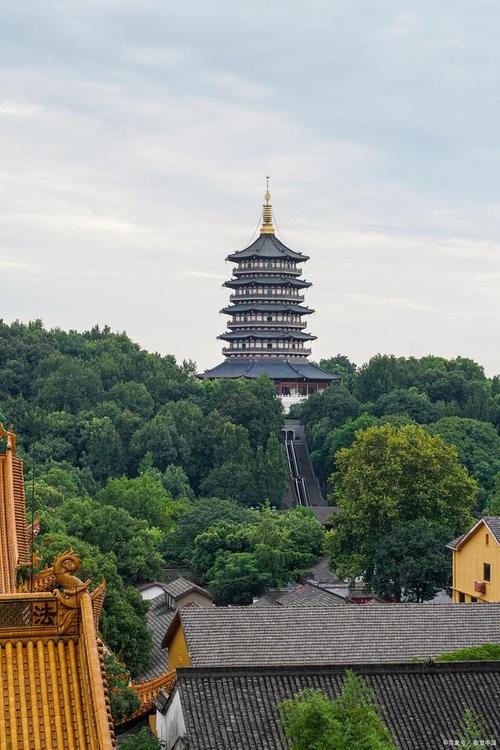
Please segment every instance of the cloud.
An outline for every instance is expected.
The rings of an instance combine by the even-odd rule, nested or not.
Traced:
[[[341,350],[362,362],[376,351],[461,354],[476,357],[492,372],[500,371],[499,351],[493,337],[479,335],[500,325],[497,285],[500,268],[500,221],[498,128],[499,104],[491,94],[500,84],[500,50],[488,10],[457,0],[452,15],[446,6],[425,1],[402,10],[393,0],[362,0],[357,4],[326,2],[229,4],[229,0],[170,4],[155,0],[106,0],[65,4],[57,0],[36,1],[28,8],[17,2],[2,3],[0,18],[0,178],[4,187],[0,210],[0,247],[10,249],[0,269],[14,269],[2,313],[5,319],[41,317],[54,326],[87,328],[97,321],[126,330],[148,348],[196,359],[201,369],[220,359],[221,310],[229,296],[219,283],[232,272],[224,257],[247,244],[258,223],[265,175],[270,173],[277,224],[286,243],[312,256],[303,274],[314,282],[305,299],[317,312],[311,321],[315,358]]]

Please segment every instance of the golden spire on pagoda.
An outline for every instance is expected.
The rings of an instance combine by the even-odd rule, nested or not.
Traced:
[[[274,228],[272,222],[272,204],[270,203],[271,195],[269,189],[269,182],[270,178],[268,175],[266,178],[266,192],[264,196],[265,203],[263,205],[263,222],[260,231],[261,234],[274,234]]]

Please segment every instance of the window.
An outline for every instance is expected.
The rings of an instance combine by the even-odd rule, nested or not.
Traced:
[[[489,535],[487,532],[485,535],[485,546],[488,546],[489,544]]]
[[[472,597],[471,595],[471,603],[477,603],[478,600],[477,597]]]
[[[272,343],[268,343],[267,346],[268,349],[272,349]]]
[[[272,316],[267,316],[267,322],[272,322]]]
[[[484,562],[483,567],[483,580],[489,582],[491,581],[491,571],[490,564]]]
[[[461,592],[459,592],[459,602],[461,603],[465,603],[465,594]]]

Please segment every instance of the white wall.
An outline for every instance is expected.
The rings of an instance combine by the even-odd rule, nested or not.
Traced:
[[[175,688],[175,693],[171,699],[165,714],[157,711],[156,718],[156,728],[159,739],[166,743],[166,750],[172,750],[179,737],[183,737],[186,731],[180,698],[178,691]]]

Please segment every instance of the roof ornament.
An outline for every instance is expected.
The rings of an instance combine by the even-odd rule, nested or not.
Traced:
[[[271,198],[271,194],[269,190],[269,183],[270,177],[269,174],[266,178],[266,192],[264,196],[265,203],[263,205],[263,220],[262,225],[260,231],[261,234],[273,234],[274,236],[275,231],[272,222],[272,205],[270,202]]]

